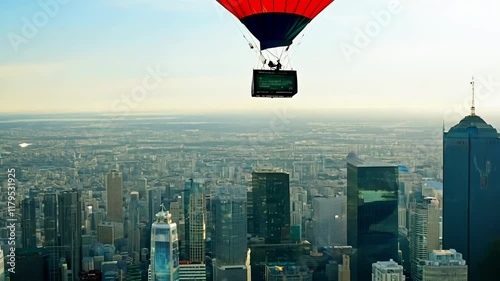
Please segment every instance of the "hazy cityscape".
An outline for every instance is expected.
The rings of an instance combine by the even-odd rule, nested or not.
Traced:
[[[499,1],[361,0],[38,0],[34,1],[0,1],[0,208],[0,281],[499,281],[500,260],[500,110]]]
[[[326,119],[321,115],[277,111],[269,116],[226,115],[171,116],[159,115],[134,115],[119,118],[95,114],[30,116],[22,115],[3,116],[0,125],[2,136],[0,165],[3,172],[2,187],[3,225],[10,226],[1,230],[5,280],[286,280],[385,280],[384,274],[400,280],[432,280],[423,278],[423,266],[428,259],[429,271],[442,280],[480,280],[467,278],[467,268],[460,252],[443,247],[443,125],[415,121],[397,122],[385,119],[368,122]],[[432,256],[451,255],[452,263],[445,269],[432,270]],[[350,198],[359,192],[365,203],[358,206]],[[374,185],[375,190],[355,191],[360,187]],[[497,176],[490,176],[490,184],[496,184]],[[367,231],[358,223],[371,225]],[[10,251],[15,246],[15,259]],[[447,272],[450,279],[438,272]],[[495,173],[496,165],[489,169]]]

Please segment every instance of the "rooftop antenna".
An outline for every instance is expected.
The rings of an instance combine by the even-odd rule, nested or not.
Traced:
[[[475,89],[474,84],[474,76],[472,76],[472,81],[470,83],[472,86],[472,101],[471,112],[471,116],[475,116],[476,115],[475,112],[475,98],[474,87]]]

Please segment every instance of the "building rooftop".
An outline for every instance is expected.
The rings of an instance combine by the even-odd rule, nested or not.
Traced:
[[[283,173],[288,174],[283,169],[279,168],[270,168],[272,167],[267,168],[263,167],[265,168],[256,168],[254,171],[254,173]]]
[[[429,260],[426,264],[436,266],[441,266],[466,265],[465,259],[464,261],[461,253],[457,253],[455,249],[451,249],[449,250],[433,250],[433,251],[429,253]]]
[[[352,165],[356,167],[389,167],[398,168],[399,170],[399,166],[395,164],[386,163],[386,162],[373,158],[368,158],[364,159],[353,153],[349,153],[347,156],[347,162]]]
[[[391,259],[388,261],[378,261],[372,265],[375,266],[379,268],[386,269],[402,269],[402,266],[398,264],[398,263]]]
[[[270,274],[277,275],[300,275],[305,273],[309,273],[311,271],[305,266],[298,266],[292,263],[281,263],[276,265],[270,264],[266,265]]]
[[[452,134],[452,135],[459,134],[465,134],[480,135],[484,137],[499,137],[497,130],[490,125],[485,122],[482,118],[476,115],[468,115],[461,120],[458,124],[454,126],[446,133],[447,135]]]

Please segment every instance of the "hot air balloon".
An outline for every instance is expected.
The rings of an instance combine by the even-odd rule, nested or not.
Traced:
[[[260,46],[256,46],[249,42],[250,48],[254,49],[258,47],[258,51],[262,60],[262,67],[259,69],[254,69],[252,87],[252,97],[293,97],[297,92],[298,85],[297,80],[297,74],[295,70],[287,70],[283,64],[283,54],[288,55],[287,53],[294,40],[315,17],[334,1],[332,0],[217,0],[220,4],[237,18],[259,42]],[[279,51],[273,53],[276,48]]]

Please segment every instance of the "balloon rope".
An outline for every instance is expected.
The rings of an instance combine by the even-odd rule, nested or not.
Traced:
[[[250,42],[236,20],[235,21],[235,17],[231,16],[232,19],[234,23],[237,27],[240,32],[251,48],[252,49],[256,52],[258,53],[262,53],[261,52],[259,48],[259,45],[255,42],[252,36],[248,36],[251,38],[252,42]]]

